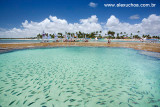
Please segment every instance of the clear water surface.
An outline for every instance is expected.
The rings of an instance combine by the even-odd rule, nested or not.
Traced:
[[[0,107],[25,107],[29,106],[34,107],[78,107],[152,107],[152,106],[156,107],[160,106],[160,60],[146,55],[141,54],[137,51],[132,49],[122,48],[116,48],[74,47],[60,48],[32,49],[11,52],[9,53],[0,54]]]
[[[39,43],[43,41],[41,40],[36,40],[38,39],[33,40],[29,40],[25,39],[27,40],[15,39],[0,39],[0,43],[4,43],[2,44],[8,43],[6,44],[11,43]],[[120,40],[111,40],[111,42],[130,42],[139,43],[143,43],[140,41],[134,41]],[[102,39],[94,40],[96,39],[88,39],[90,43],[91,42],[108,42],[108,40]],[[47,42],[53,42],[54,41],[55,43],[55,40],[53,39],[52,39]],[[78,42],[82,42],[85,40],[78,40]],[[62,42],[62,40],[59,40],[59,42]],[[160,41],[155,42],[158,43],[160,43]],[[145,43],[149,43],[151,42],[147,42]]]

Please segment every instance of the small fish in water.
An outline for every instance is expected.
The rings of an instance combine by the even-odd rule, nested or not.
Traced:
[[[155,97],[153,96],[155,95],[151,94],[152,97]]]
[[[112,97],[112,95],[108,97],[108,98]]]
[[[35,101],[36,101],[41,98],[36,98]]]
[[[19,92],[15,92],[11,95],[14,95]]]
[[[45,99],[46,99],[51,96],[46,96]]]
[[[32,90],[31,94],[35,94],[37,92],[33,91]]]
[[[17,100],[13,100],[15,101],[13,101],[8,105],[11,105]]]
[[[64,103],[69,100],[70,99],[68,99],[64,101]]]
[[[120,102],[119,105],[123,103],[124,102]]]
[[[130,99],[130,97],[128,100],[128,104]]]
[[[34,95],[30,95],[27,97],[32,97]]]
[[[95,104],[100,104],[102,102],[98,102]]]
[[[15,104],[17,105],[19,102],[19,101]]]
[[[52,100],[52,98],[51,98],[46,101],[48,101]]]
[[[103,102],[101,102],[100,105],[105,105],[105,103]]]
[[[12,89],[9,89],[4,92],[7,92],[11,90]]]
[[[134,107],[132,105],[128,104],[129,107]]]
[[[15,92],[13,91],[15,90],[11,91],[11,93]]]
[[[36,102],[30,102],[32,103],[28,104],[29,107],[31,105]]]
[[[70,99],[70,102],[74,102],[76,100],[74,99]]]
[[[110,103],[114,102],[114,100],[111,100]]]
[[[23,103],[23,106],[25,104],[27,100],[26,99]]]
[[[23,93],[19,93],[19,94],[16,95],[18,96],[22,94]]]
[[[44,102],[39,105],[47,104],[46,103],[46,102]]]

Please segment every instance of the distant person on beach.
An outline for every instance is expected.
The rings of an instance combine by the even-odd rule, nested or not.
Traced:
[[[108,44],[112,43],[111,42],[109,38],[108,40]]]

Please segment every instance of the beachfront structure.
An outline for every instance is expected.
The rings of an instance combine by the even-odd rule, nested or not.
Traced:
[[[51,37],[48,33],[48,40],[52,38]]]
[[[54,35],[55,42],[58,38],[58,37],[56,33],[54,33],[55,37]]]
[[[71,33],[69,36],[69,39],[72,39]]]
[[[76,38],[78,39],[78,35],[75,33]]]
[[[44,31],[43,29],[42,38],[42,42],[45,42],[46,36]]]
[[[97,36],[95,39],[96,40],[98,40]]]
[[[67,41],[68,39],[68,35],[66,33],[65,38]]]

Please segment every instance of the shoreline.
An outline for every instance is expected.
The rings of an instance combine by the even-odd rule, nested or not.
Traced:
[[[128,48],[132,48],[136,50],[142,50],[147,51],[156,52],[160,53],[160,44],[158,43],[139,43],[123,42],[113,42],[110,44],[105,43],[107,42],[53,42],[51,43],[20,43],[16,44],[14,43],[4,44],[0,44],[0,53],[7,52],[12,50],[23,49],[34,48],[51,47],[61,47],[78,46],[99,47],[119,47]]]

